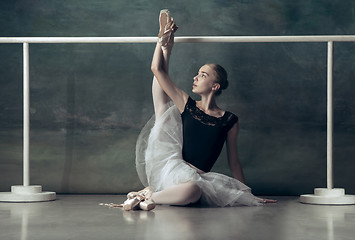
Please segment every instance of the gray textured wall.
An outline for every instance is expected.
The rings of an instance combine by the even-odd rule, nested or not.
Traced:
[[[135,171],[134,161],[135,142],[140,130],[153,112],[150,89],[151,79],[150,62],[154,48],[154,44],[31,44],[30,48],[31,112],[31,184],[41,184],[45,189],[62,193],[120,193],[140,188],[140,183]],[[192,78],[200,66],[207,62],[215,62],[225,66],[230,76],[230,87],[219,99],[221,106],[239,115],[241,128],[239,140],[240,155],[247,181],[256,194],[271,195],[294,195],[312,192],[314,187],[326,187],[326,43],[284,43],[176,44],[171,62],[171,75],[180,87],[190,92]],[[176,36],[205,35],[300,35],[355,34],[355,4],[353,0],[296,1],[268,0],[262,1],[246,0],[162,1],[150,0],[126,1],[110,0],[106,1],[82,0],[57,1],[53,0],[6,0],[0,2],[0,36],[154,36],[158,30],[158,10],[169,7],[179,27]],[[22,46],[18,44],[0,44],[0,191],[9,191],[11,185],[22,184]],[[334,86],[334,131],[335,186],[344,188],[350,193],[355,193],[354,179],[355,105],[354,93],[355,81],[355,43],[335,43]],[[213,169],[230,175],[224,153]]]

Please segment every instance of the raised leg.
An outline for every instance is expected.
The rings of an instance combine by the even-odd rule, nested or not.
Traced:
[[[156,115],[156,119],[159,119],[162,114],[167,110],[167,104],[170,100],[170,99],[160,86],[156,78],[155,77],[153,78],[152,89],[153,100],[155,115]],[[167,73],[169,70],[169,62],[172,49],[172,47],[166,48],[165,47],[163,52],[161,45],[158,42],[156,48],[160,48],[161,53],[163,56],[163,67]]]

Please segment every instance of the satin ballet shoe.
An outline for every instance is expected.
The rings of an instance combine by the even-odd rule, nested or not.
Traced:
[[[134,192],[134,191],[128,193],[127,196],[128,199],[131,199],[135,197],[140,194],[143,195],[145,196],[143,197],[147,197],[145,195],[152,195],[147,193],[152,190],[148,187],[147,187],[142,190],[138,192]],[[148,196],[149,199],[150,196]]]
[[[142,210],[149,211],[155,208],[156,204],[155,203],[152,199],[148,199],[148,200],[143,201],[139,203],[139,208]]]
[[[170,47],[171,46],[173,45],[174,33],[177,29],[178,28],[171,17],[170,13],[168,9],[164,9],[160,11],[159,20],[159,24],[160,28],[158,36],[158,41],[162,47],[167,47],[169,43]]]
[[[141,201],[142,202],[144,199],[144,197],[140,195],[137,195],[137,196],[131,199],[127,199],[123,204],[123,209],[126,211],[134,210],[138,208]]]
[[[140,209],[148,211],[155,208],[155,205],[154,201],[150,199],[153,193],[154,192],[152,188],[148,187],[147,187],[142,190],[138,192],[129,192],[127,195],[127,199],[122,205],[124,210],[128,211],[131,210],[135,210]]]
[[[139,193],[144,195],[144,196],[146,200],[150,199],[152,195],[154,192],[154,191],[151,187],[147,187],[145,188],[141,191]]]
[[[129,192],[127,195],[127,199],[132,199],[136,197],[139,193],[140,192]]]
[[[160,11],[159,18],[159,31],[158,38],[161,38],[164,34],[168,28],[165,28],[171,24],[171,18],[170,11],[168,9],[164,9]]]
[[[148,211],[153,210],[156,206],[155,202],[151,199],[144,200],[140,200],[136,198],[131,198],[133,199],[127,199],[124,203],[124,204],[116,205],[123,208],[125,211],[134,210],[141,210]]]
[[[154,192],[154,191],[151,187],[147,187],[143,189],[138,192],[131,192],[127,194],[128,199],[129,198],[132,198],[138,195],[140,195],[144,197],[146,199],[150,199],[152,195]]]

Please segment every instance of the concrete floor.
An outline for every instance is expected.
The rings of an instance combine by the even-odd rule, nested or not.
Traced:
[[[299,203],[297,197],[272,197],[280,202],[260,207],[206,208],[159,206],[151,212],[137,211],[126,212],[119,208],[111,208],[99,205],[100,202],[110,203],[111,202],[120,203],[124,201],[125,196],[109,195],[57,195],[57,201],[37,203],[0,203],[0,240],[6,240],[19,239],[23,240],[82,239],[182,239],[239,239],[243,240],[252,239],[294,240],[299,239],[325,239],[329,240],[354,239],[355,231],[355,205],[345,206],[328,206],[308,205]]]

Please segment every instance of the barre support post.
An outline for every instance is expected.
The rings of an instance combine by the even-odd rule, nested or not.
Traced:
[[[0,193],[0,202],[39,202],[55,200],[56,198],[56,192],[42,192],[42,185],[30,185],[30,122],[30,92],[29,69],[29,45],[26,41],[23,44],[23,186],[17,185],[11,187],[11,192]]]
[[[314,194],[308,194],[300,196],[300,202],[310,204],[333,205],[344,205],[355,204],[355,195],[345,195],[345,190],[342,188],[334,188],[333,175],[333,58],[334,60],[333,53],[333,41],[329,41],[327,45],[328,46],[327,51],[327,188],[314,188]]]

